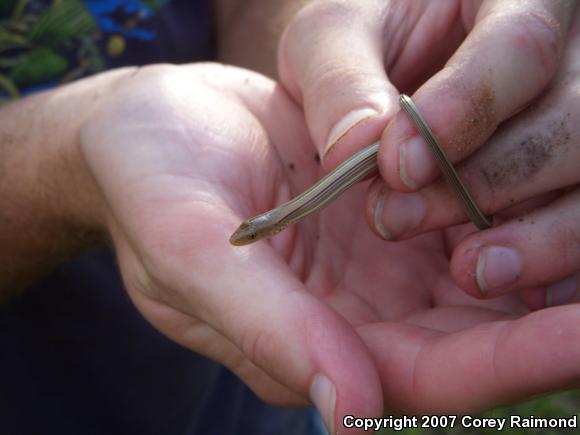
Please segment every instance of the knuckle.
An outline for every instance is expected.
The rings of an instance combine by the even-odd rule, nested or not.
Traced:
[[[239,341],[239,345],[242,352],[248,359],[250,361],[259,367],[263,367],[266,365],[267,357],[269,354],[268,350],[272,341],[268,333],[251,327],[246,329],[240,333]]]
[[[297,34],[317,28],[323,28],[328,25],[340,25],[346,20],[352,17],[353,7],[353,3],[345,0],[325,0],[321,1],[313,2],[301,10],[292,21],[288,28],[292,32],[297,32]]]
[[[545,74],[544,78],[547,80],[555,73],[560,56],[563,36],[559,25],[554,19],[539,13],[528,12],[515,15],[504,21],[508,27],[508,33],[511,37],[511,41],[517,48],[525,51],[538,66],[540,70]]]
[[[385,90],[384,82],[378,77],[371,74],[364,66],[346,62],[343,59],[336,58],[314,65],[306,78],[305,87],[308,91],[304,96],[306,107],[314,106],[315,107],[320,106],[320,101],[344,101],[348,107],[353,105],[358,101],[371,101],[374,95],[381,95]]]
[[[320,63],[314,67],[311,76],[310,87],[315,90],[323,90],[325,85],[330,84],[337,85],[351,83],[355,82],[362,72],[356,65],[348,64],[344,64],[339,61],[331,60],[327,62]]]

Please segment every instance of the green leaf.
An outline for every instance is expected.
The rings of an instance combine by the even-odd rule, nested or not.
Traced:
[[[37,23],[31,28],[27,36],[30,41],[35,44],[54,48],[73,38],[79,38],[85,35],[96,31],[97,27],[91,15],[79,0],[62,0],[52,4],[39,18]]]
[[[0,27],[0,51],[4,51],[9,49],[18,48],[25,48],[29,46],[28,40],[23,36],[16,33],[10,32],[1,26]]]
[[[37,48],[22,56],[20,63],[14,68],[11,74],[12,81],[19,87],[41,84],[51,80],[57,79],[66,71],[68,64],[66,59],[48,48]]]
[[[88,37],[82,37],[80,43],[79,58],[84,59],[87,64],[88,71],[95,72],[101,71],[105,69],[105,64],[100,51],[98,47],[93,39]]]
[[[28,0],[17,0],[16,4],[12,10],[12,15],[11,19],[12,21],[16,21],[20,20],[23,13],[28,3]]]
[[[23,54],[15,54],[17,55],[7,56],[0,56],[0,69],[12,69],[16,67],[21,61]]]

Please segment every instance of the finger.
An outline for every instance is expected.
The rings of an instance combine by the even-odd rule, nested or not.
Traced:
[[[132,300],[145,318],[161,332],[177,343],[222,364],[233,372],[263,400],[273,405],[283,407],[308,406],[308,400],[276,381],[264,371],[250,361],[234,343],[208,325],[163,303],[145,296],[144,289],[138,288],[139,282],[127,283],[127,289]],[[126,263],[134,260],[135,256],[126,249],[122,248],[117,249],[119,262],[122,270],[132,269]]]
[[[185,256],[184,267],[174,271],[181,276],[195,264],[196,275],[189,288],[182,288],[179,294],[185,298],[176,304],[198,315],[236,345],[249,360],[287,388],[311,399],[321,412],[329,428],[335,427],[340,415],[347,413],[380,414],[382,407],[381,395],[375,368],[367,350],[354,331],[342,317],[304,290],[303,285],[268,244],[263,243],[234,251],[223,235],[229,233],[237,225],[237,221],[227,230],[219,229],[224,242],[213,241],[210,248],[203,253],[197,251]],[[204,234],[212,236],[213,230],[205,227]],[[223,273],[223,264],[227,264],[227,273]]]
[[[553,86],[550,92],[532,107],[504,126],[475,154],[460,164],[457,169],[479,207],[489,216],[500,214],[505,217],[542,204],[559,196],[558,191],[580,181],[576,162],[580,160],[580,149],[574,145],[580,141],[580,128],[574,120],[573,114],[580,110],[580,99],[572,84],[575,68],[566,72]],[[444,180],[440,179],[417,192],[403,193],[390,190],[378,181],[371,188],[367,210],[369,223],[384,237],[397,239],[412,237],[417,234],[466,222],[466,214]]]
[[[575,275],[570,276],[548,286],[545,291],[545,300],[544,298],[545,307],[555,306],[573,303],[580,302],[580,273],[573,274]]]
[[[398,92],[387,79],[383,61],[382,39],[383,35],[382,14],[383,5],[378,2],[354,2],[326,1],[312,3],[297,15],[282,37],[279,54],[279,70],[282,83],[303,106],[311,135],[327,169],[335,166],[355,151],[377,140],[389,119],[398,109]]]
[[[519,295],[522,302],[527,306],[529,310],[534,311],[545,308],[545,292],[544,288],[540,287],[529,288],[520,290]]]
[[[145,318],[161,332],[177,343],[222,364],[227,367],[233,372],[260,397],[265,401],[277,406],[304,406],[309,403],[305,398],[276,381],[263,370],[250,361],[237,346],[226,337],[210,326],[199,319],[155,298],[156,290],[148,287],[151,283],[148,277],[148,272],[118,226],[113,224],[111,228],[112,237],[115,242],[115,249],[118,261],[127,291],[133,302]]]
[[[541,92],[556,72],[565,36],[575,4],[571,1],[563,0],[549,2],[535,0],[528,2],[484,2],[476,18],[475,25],[464,42],[441,71],[423,85],[414,95],[416,105],[440,141],[451,161],[456,162],[464,159],[482,145],[500,123],[524,107]],[[379,165],[381,172],[391,188],[402,191],[417,190],[436,178],[439,173],[432,153],[404,113],[399,113],[389,125],[382,138],[383,146],[379,153]]]
[[[499,227],[470,235],[455,249],[451,264],[452,275],[459,286],[474,296],[493,296],[519,289],[549,285],[575,274],[580,268],[580,188],[549,205],[524,217],[507,222]],[[571,295],[576,291],[574,282],[570,282],[560,291],[548,292],[554,295],[564,293]],[[555,300],[562,300],[560,295]]]
[[[265,398],[275,396],[275,403],[300,397],[309,399],[320,411],[331,432],[342,415],[380,415],[382,408],[382,396],[375,367],[368,351],[354,330],[341,316],[304,290],[303,285],[270,245],[262,243],[239,249],[232,248],[227,237],[239,221],[232,212],[228,222],[207,211],[208,205],[188,200],[192,209],[178,211],[166,206],[165,210],[175,226],[169,231],[160,231],[168,217],[160,216],[150,223],[158,230],[149,237],[142,237],[138,245],[149,245],[135,261],[144,263],[141,275],[129,266],[123,274],[129,287],[131,281],[139,283],[139,290],[147,299],[157,301],[191,318],[197,318],[233,344],[237,351],[229,355],[227,347],[213,354],[226,364],[236,364],[248,360],[239,370],[257,367],[258,371],[245,373],[244,378],[251,381],[249,386]],[[186,238],[180,229],[185,227],[174,220],[176,215],[183,215],[184,220],[196,222],[208,221],[216,223],[189,230]],[[210,208],[218,211],[224,205],[215,200]],[[211,353],[216,343],[204,341],[211,346],[204,351]],[[171,328],[169,337],[177,338],[175,329]],[[153,323],[161,330],[167,330],[162,323]],[[116,247],[121,245],[114,233]],[[163,321],[150,315],[151,321]],[[263,383],[271,379],[275,384]],[[181,343],[190,341],[181,337]],[[187,332],[195,336],[196,330]],[[264,387],[272,388],[264,393]]]
[[[437,309],[418,311],[413,315],[409,316],[408,320],[412,323],[421,326],[448,332],[454,331],[486,321],[494,319],[493,315],[521,315],[526,314],[531,310],[521,298],[514,294],[508,294],[491,299],[477,299],[468,294],[456,285],[450,275],[438,279],[431,289],[433,304]]]
[[[359,332],[370,349],[374,349],[384,391],[386,409],[392,412],[430,414],[461,413],[470,414],[508,403],[525,400],[538,395],[579,386],[580,370],[578,363],[580,350],[575,344],[580,338],[580,328],[577,320],[580,313],[580,306],[572,305],[534,312],[514,321],[498,321],[486,323],[450,334],[444,334],[406,324],[376,324],[359,328]]]

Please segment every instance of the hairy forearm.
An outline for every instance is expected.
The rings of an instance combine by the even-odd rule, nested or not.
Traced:
[[[222,62],[243,67],[257,71],[274,78],[276,77],[276,56],[279,39],[288,23],[300,9],[314,0],[216,0],[215,5],[216,12],[215,16],[217,32],[217,52],[218,60]]]
[[[59,262],[91,244],[98,243],[102,238],[97,206],[99,193],[85,168],[79,145],[79,130],[103,97],[120,78],[128,74],[131,70],[119,70],[87,79],[11,103],[0,109],[0,299],[4,299],[16,290],[21,289]]]
[[[105,214],[96,209],[100,203],[99,192],[84,165],[79,146],[79,131],[84,123],[119,80],[133,73],[134,69],[122,69],[99,75],[9,104],[0,110],[0,301],[13,291],[26,286],[55,265],[89,246],[104,241],[104,229],[99,217]],[[254,0],[216,0],[216,15],[218,58],[221,62],[243,66],[274,77],[276,69],[276,50],[279,39],[286,25],[301,7],[312,0],[274,0],[266,2]]]

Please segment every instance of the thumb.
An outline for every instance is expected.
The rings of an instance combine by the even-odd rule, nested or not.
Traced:
[[[326,168],[331,169],[353,153],[377,140],[390,118],[398,109],[398,92],[387,78],[383,62],[383,38],[382,7],[376,2],[315,2],[298,13],[281,39],[279,54],[279,74],[282,82],[295,99],[301,103],[304,109],[310,133]]]
[[[308,397],[320,412],[330,433],[343,432],[342,420],[345,415],[368,416],[380,416],[383,409],[382,390],[377,370],[366,346],[350,324],[327,305],[308,292],[302,283],[270,244],[262,243],[234,249],[228,244],[222,225],[214,225],[199,230],[204,236],[212,239],[212,243],[205,243],[203,249],[195,249],[191,241],[165,237],[162,250],[151,251],[147,261],[150,279],[161,291],[155,298],[190,317],[210,326],[215,332],[214,337],[223,337],[250,363],[241,368],[258,367],[269,379],[302,397]],[[216,355],[211,349],[195,349],[199,352]],[[219,362],[229,365],[225,355]],[[249,378],[233,369],[243,379]],[[198,221],[192,210],[191,219]],[[218,346],[215,341],[205,346]],[[260,389],[250,382],[250,388]]]
[[[362,416],[379,416],[383,410],[382,394],[378,373],[367,349],[351,325],[328,306],[306,291],[303,284],[269,245],[261,244],[242,248],[230,254],[227,274],[216,273],[212,288],[225,289],[219,297],[214,290],[210,310],[212,324],[240,348],[247,358],[277,381],[311,400],[320,412],[331,434],[342,427],[342,417],[348,414]]]

